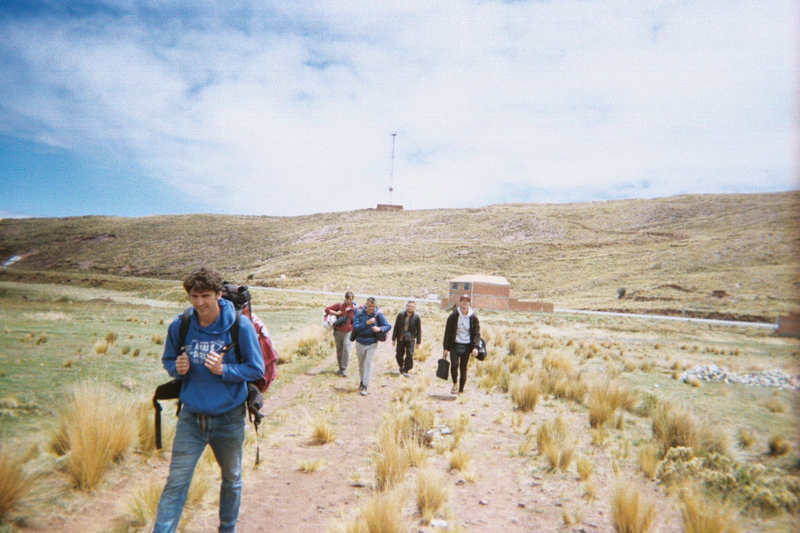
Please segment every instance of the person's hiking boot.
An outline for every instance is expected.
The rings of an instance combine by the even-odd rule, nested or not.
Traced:
[[[402,372],[401,371],[401,375],[406,378],[410,378],[410,374],[406,371]]]
[[[367,388],[363,385],[361,385],[360,388],[360,393],[362,396],[366,396],[367,394]]]
[[[451,389],[451,394],[454,395],[458,394],[458,385],[454,384],[452,388]]]
[[[337,371],[338,376],[343,377],[347,377],[347,372],[343,369],[339,369],[338,373]]]

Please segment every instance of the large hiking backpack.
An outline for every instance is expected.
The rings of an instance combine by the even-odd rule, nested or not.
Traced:
[[[265,392],[276,377],[277,352],[274,348],[265,325],[252,311],[248,286],[240,286],[227,282],[223,282],[222,297],[232,302],[236,310],[235,320],[230,330],[232,343],[236,350],[237,362],[241,363],[241,353],[238,340],[240,316],[244,315],[251,321],[256,332],[264,363],[264,375],[256,381],[247,383],[248,396],[246,402],[249,421],[253,422],[256,434],[263,415],[260,411],[263,406],[263,398],[261,393]],[[181,404],[179,399],[180,387],[180,378],[176,378],[157,387],[153,397],[153,403],[155,411],[155,442],[157,450],[162,447],[160,415],[162,408],[158,400],[178,399],[176,415],[180,412]],[[179,346],[184,346],[190,323],[192,307],[187,307],[181,315],[179,326]],[[260,463],[260,453],[257,445],[256,464]]]

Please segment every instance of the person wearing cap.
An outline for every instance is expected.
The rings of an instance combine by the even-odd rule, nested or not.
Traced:
[[[359,363],[360,384],[359,391],[362,396],[366,396],[371,373],[373,360],[378,340],[386,340],[386,334],[391,328],[391,326],[377,307],[375,297],[368,297],[364,307],[357,311],[353,320],[353,330],[352,334],[356,343],[356,351]]]
[[[463,392],[466,381],[469,358],[476,355],[480,337],[480,326],[478,318],[471,306],[469,295],[464,294],[460,297],[458,306],[447,318],[443,340],[443,358],[450,359],[450,367],[453,384],[451,394],[458,394]]]

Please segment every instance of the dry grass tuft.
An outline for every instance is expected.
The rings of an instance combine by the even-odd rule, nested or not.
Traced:
[[[787,454],[791,448],[791,444],[782,437],[777,435],[772,435],[768,441],[768,447],[769,451],[768,454],[772,456],[781,456]]]
[[[563,471],[567,470],[572,460],[574,453],[574,447],[570,446],[565,446],[561,451],[558,463],[558,467]]]
[[[403,442],[403,446],[406,452],[409,465],[412,467],[421,467],[427,462],[427,454],[425,445],[421,444],[417,439],[411,439]]]
[[[103,475],[113,462],[119,460],[136,438],[138,419],[130,416],[131,406],[121,400],[115,391],[107,386],[89,382],[84,382],[75,386],[70,393],[59,420],[56,436],[51,443],[51,449],[65,451],[69,451],[65,464],[66,471],[75,486],[81,489],[91,489],[97,486]]]
[[[680,491],[682,521],[685,533],[738,533],[740,529],[735,522],[735,514],[730,507],[708,499],[695,489],[684,489]]]
[[[98,339],[93,346],[93,351],[99,355],[107,353],[109,346],[108,342],[103,339]]]
[[[636,396],[632,391],[613,382],[605,382],[593,386],[590,390],[588,404],[590,427],[597,428],[605,426],[608,421],[611,420],[616,410],[621,409],[632,410],[636,402]]]
[[[685,410],[681,411],[667,403],[660,403],[654,410],[652,416],[652,426],[653,434],[661,446],[662,453],[673,447],[685,447],[693,449],[696,453],[715,452],[725,455],[729,455],[729,445],[727,436],[720,427],[702,426],[692,414]]]
[[[448,463],[450,471],[455,470],[463,472],[467,469],[471,460],[471,456],[461,448],[457,448],[451,452]]]
[[[511,397],[513,402],[521,411],[526,412],[534,410],[538,400],[539,392],[539,385],[537,382],[530,380],[519,380],[511,389]]]
[[[333,441],[335,438],[335,433],[330,423],[323,418],[317,417],[311,421],[311,443],[318,445],[323,445]]]
[[[574,452],[574,446],[567,444],[567,437],[566,426],[561,418],[558,417],[542,424],[537,431],[536,436],[538,452],[545,455],[550,469],[553,470],[560,468],[565,471],[571,462]]]
[[[420,470],[417,475],[417,483],[416,500],[417,508],[421,516],[424,523],[427,525],[447,500],[448,497],[446,484],[441,476],[430,470]]]
[[[612,496],[611,507],[612,520],[615,530],[619,533],[645,533],[651,528],[655,515],[655,508],[654,504],[644,499],[641,495],[642,490],[637,487],[620,485],[614,491]]]
[[[586,457],[582,456],[576,460],[576,466],[577,472],[581,481],[587,481],[591,477],[592,471],[592,464]]]
[[[764,402],[763,406],[773,413],[782,413],[786,412],[786,406],[777,398],[770,398]]]
[[[145,485],[138,488],[132,496],[127,505],[127,516],[129,525],[135,528],[146,530],[152,529],[153,524],[156,514],[159,501],[163,486],[162,482],[151,481]]]
[[[409,466],[408,455],[402,445],[402,441],[395,438],[395,433],[390,423],[385,422],[381,427],[379,431],[377,454],[375,461],[375,466],[376,486],[380,492],[389,489],[402,480]]]
[[[737,439],[739,444],[743,449],[747,449],[751,447],[755,440],[755,437],[751,431],[745,428],[740,428],[737,434]]]
[[[653,444],[646,444],[640,449],[639,460],[641,469],[648,479],[654,479],[659,461],[658,447]]]
[[[315,459],[309,459],[301,461],[298,466],[298,471],[305,473],[312,473],[317,471],[321,469],[325,464],[325,460],[320,458]]]
[[[377,494],[368,501],[362,509],[360,519],[362,520],[365,527],[364,531],[370,533],[406,533],[408,530],[408,524],[402,519],[402,507],[403,499],[401,494],[396,493],[385,493]]]
[[[21,458],[12,454],[4,447],[0,449],[0,524],[23,499],[32,487],[32,479],[23,471]]]

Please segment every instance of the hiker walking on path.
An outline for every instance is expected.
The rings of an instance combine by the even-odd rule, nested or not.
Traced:
[[[469,295],[465,294],[459,298],[459,306],[447,318],[443,340],[443,358],[450,358],[450,367],[453,384],[451,394],[462,393],[466,382],[468,364],[470,356],[476,356],[480,337],[480,327],[478,318],[471,307]]]
[[[220,501],[219,508],[220,532],[235,532],[241,497],[241,463],[245,424],[245,402],[247,398],[247,382],[264,377],[264,363],[255,330],[250,320],[236,314],[233,303],[222,298],[223,281],[218,273],[204,267],[186,276],[183,283],[192,305],[191,316],[184,346],[179,346],[180,315],[170,324],[161,362],[170,376],[181,379],[179,399],[182,405],[176,426],[168,478],[159,502],[153,533],[174,532],[178,525],[196,464],[206,446],[210,445],[221,471]],[[230,329],[238,321],[238,346],[233,347]],[[239,359],[235,351],[240,348]]]
[[[374,297],[368,297],[365,306],[357,311],[353,320],[353,329],[352,336],[356,342],[356,351],[359,363],[360,385],[359,389],[362,396],[366,396],[375,352],[378,340],[385,340],[386,336],[391,327],[377,307]]]
[[[325,314],[332,314],[337,316],[338,318],[334,324],[333,332],[339,370],[338,369],[338,376],[347,377],[347,368],[349,361],[351,343],[349,339],[350,333],[353,328],[353,319],[355,315],[356,304],[353,300],[354,296],[351,291],[347,291],[344,296],[344,301],[329,306],[325,308]]]
[[[392,337],[392,342],[396,347],[396,358],[399,368],[400,373],[405,377],[409,377],[409,372],[413,366],[413,357],[415,346],[420,344],[422,336],[421,327],[421,321],[419,317],[415,312],[416,304],[414,300],[409,300],[404,311],[398,314],[394,325]]]

